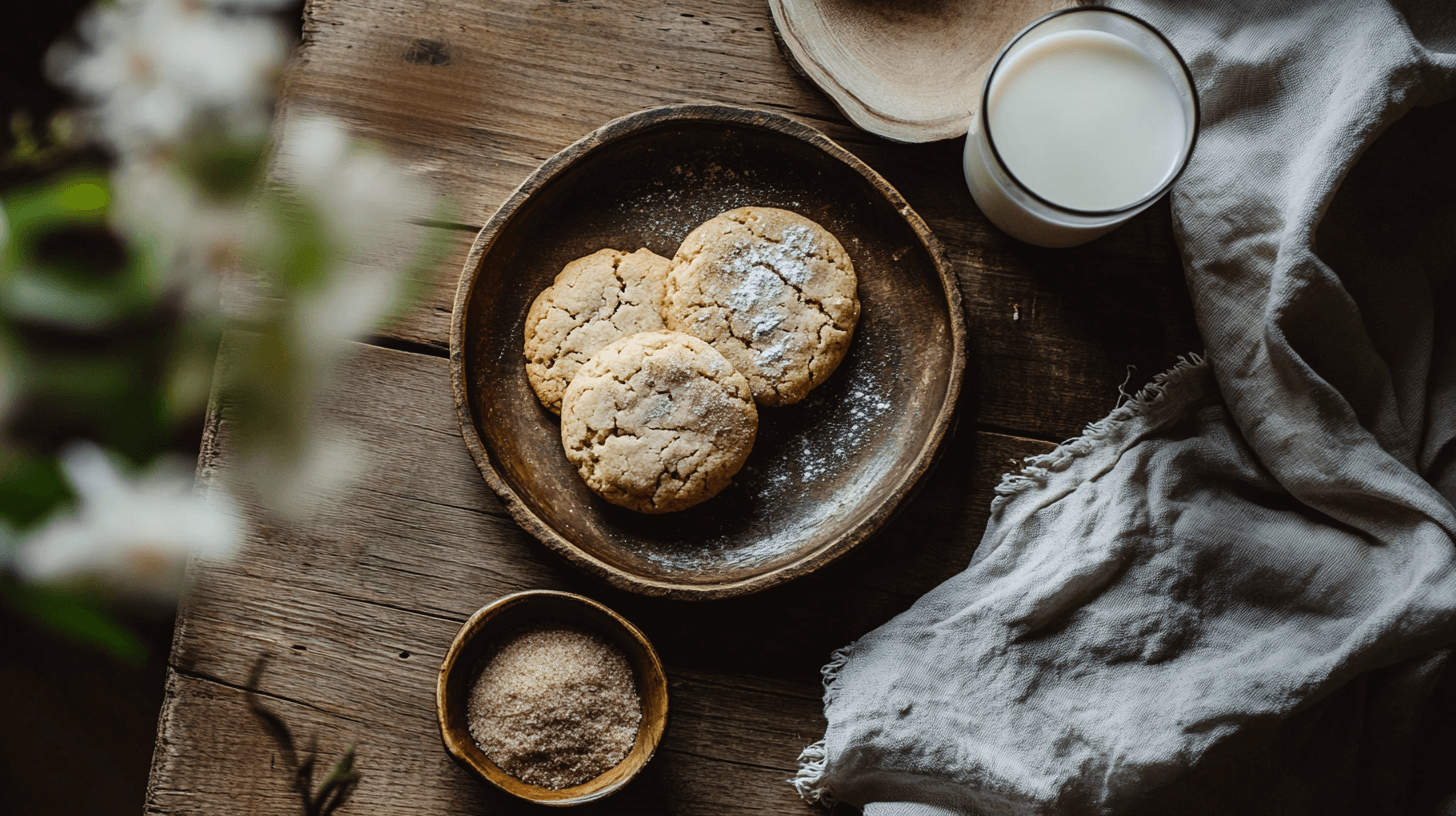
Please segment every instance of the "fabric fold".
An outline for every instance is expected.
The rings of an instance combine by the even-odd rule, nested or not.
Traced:
[[[1171,196],[1175,226],[1207,356],[1182,363],[1083,435],[1005,479],[972,566],[836,657],[826,672],[826,735],[807,751],[796,786],[807,799],[867,805],[871,816],[1088,813],[1405,813],[1456,810],[1456,773],[1433,780],[1427,746],[1435,725],[1447,725],[1443,751],[1456,742],[1456,687],[1449,664],[1456,631],[1456,165],[1452,117],[1424,117],[1377,143],[1392,121],[1456,93],[1456,13],[1435,2],[1117,2],[1167,34],[1195,73],[1204,115],[1197,151]]]

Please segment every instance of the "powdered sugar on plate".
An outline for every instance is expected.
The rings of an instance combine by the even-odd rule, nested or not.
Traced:
[[[642,554],[652,563],[678,571],[697,573],[750,567],[793,552],[824,521],[857,502],[861,491],[881,476],[896,454],[893,440],[876,433],[876,427],[894,408],[894,392],[903,379],[890,353],[871,354],[852,351],[838,370],[800,405],[761,411],[762,438],[732,486],[714,501],[733,491],[738,494],[730,498],[752,506],[759,521],[752,530],[685,541],[679,547],[657,547]],[[822,507],[814,517],[795,517],[788,512],[798,498],[823,486],[832,486],[840,502]]]

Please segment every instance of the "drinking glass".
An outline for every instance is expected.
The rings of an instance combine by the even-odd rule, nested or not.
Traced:
[[[964,150],[964,172],[974,200],[996,226],[1018,239],[1044,247],[1065,247],[1084,243],[1102,235],[1148,207],[1169,189],[1186,166],[1196,141],[1199,118],[1198,99],[1189,69],[1169,41],[1150,25],[1125,12],[1099,7],[1077,7],[1054,12],[1032,23],[1012,39],[996,57],[984,81],[979,110],[973,114]],[[1010,66],[1039,43],[1064,32],[1096,32],[1118,38],[1167,75],[1177,99],[1169,128],[1182,124],[1181,143],[1165,173],[1136,199],[1104,209],[1087,209],[1054,200],[1058,193],[1032,189],[1009,168],[1004,154],[1013,133],[998,133],[996,117],[990,115],[993,95]],[[1076,142],[1089,134],[1072,131],[1061,135],[1068,140],[1063,161],[1086,144]],[[1126,159],[1108,153],[1077,160],[1114,162]],[[1033,54],[1045,53],[1052,45],[1048,44]],[[1058,41],[1075,41],[1075,36],[1062,38]],[[1168,138],[1179,138],[1170,128]],[[1102,172],[1117,172],[1104,166]]]

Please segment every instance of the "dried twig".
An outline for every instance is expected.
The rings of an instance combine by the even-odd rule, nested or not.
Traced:
[[[327,816],[346,803],[362,777],[354,768],[355,751],[351,746],[341,761],[337,763],[317,789],[313,789],[312,779],[317,762],[317,743],[312,741],[300,761],[291,732],[280,717],[261,705],[257,691],[262,674],[267,662],[267,657],[261,657],[254,665],[244,690],[249,708],[278,746],[284,761],[292,771],[294,789],[300,796],[305,816]]]

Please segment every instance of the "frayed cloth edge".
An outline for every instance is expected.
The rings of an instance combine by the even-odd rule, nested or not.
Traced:
[[[1065,442],[1049,453],[1026,458],[1018,471],[1005,474],[996,489],[992,505],[992,515],[1017,496],[1045,485],[1051,473],[1063,471],[1075,461],[1099,447],[1122,437],[1129,422],[1164,406],[1196,377],[1203,374],[1208,364],[1202,355],[1191,353],[1180,357],[1174,367],[1160,374],[1106,417],[1088,425],[1081,436]],[[830,808],[836,800],[824,779],[828,761],[826,740],[822,739],[803,748],[798,758],[798,771],[789,781],[804,801]],[[838,675],[851,656],[856,643],[835,650],[821,671],[826,712],[836,699]]]
[[[802,749],[798,759],[798,771],[789,781],[804,801],[829,807],[834,803],[834,798],[823,782],[827,759],[826,741],[822,739]],[[840,671],[850,658],[856,644],[852,643],[833,652],[828,663],[820,669],[824,691],[823,699],[826,712],[837,696],[837,682]]]
[[[1045,486],[1051,474],[1065,470],[1075,461],[1108,442],[1121,438],[1129,422],[1164,406],[1176,394],[1207,369],[1208,363],[1202,355],[1192,353],[1180,357],[1174,367],[1160,374],[1106,417],[1087,425],[1082,435],[1064,442],[1051,452],[1025,458],[1017,471],[1005,474],[996,488],[991,507],[993,518],[1008,503],[1019,495]]]

